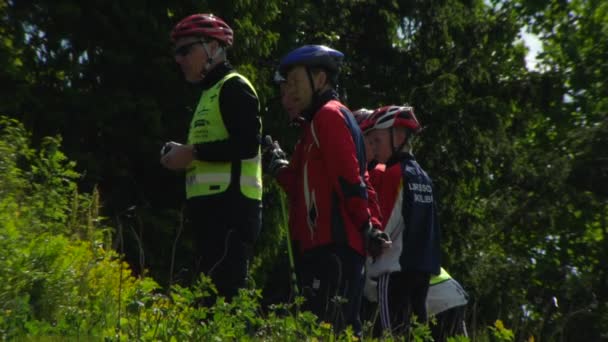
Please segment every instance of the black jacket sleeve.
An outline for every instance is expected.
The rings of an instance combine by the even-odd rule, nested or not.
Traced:
[[[222,87],[219,97],[220,112],[229,135],[228,139],[196,145],[196,159],[208,161],[233,161],[239,159],[246,159],[256,157],[261,139],[261,120],[259,110],[259,101],[253,90],[248,86],[242,78],[238,77],[233,77],[226,81]]]

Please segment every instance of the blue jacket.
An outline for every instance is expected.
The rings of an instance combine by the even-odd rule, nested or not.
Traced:
[[[404,221],[403,248],[400,258],[401,269],[405,271],[410,270],[434,274],[440,274],[440,227],[437,212],[436,197],[434,192],[432,180],[416,161],[410,153],[402,153],[394,161],[400,163],[403,180],[403,192],[402,213]]]

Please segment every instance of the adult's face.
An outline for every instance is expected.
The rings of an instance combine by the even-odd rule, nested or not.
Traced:
[[[280,87],[281,103],[284,109],[288,114],[290,121],[295,120],[300,114],[297,109],[297,105],[295,102],[293,95],[287,92],[286,88],[287,88],[286,82],[281,82]]]
[[[209,56],[207,55],[200,37],[184,37],[177,40],[175,44],[174,56],[176,62],[180,67],[185,78],[189,82],[195,83],[200,81],[204,78],[203,71],[208,61]],[[212,40],[206,43],[211,53],[213,53],[218,46],[217,42]]]
[[[286,80],[282,86],[282,101],[284,106],[288,105],[290,107],[285,107],[291,117],[293,112],[296,116],[299,115],[311,104],[313,93],[306,68],[303,66],[295,66],[289,70],[286,76]]]

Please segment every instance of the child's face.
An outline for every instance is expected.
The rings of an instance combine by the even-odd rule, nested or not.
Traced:
[[[368,133],[368,138],[371,142],[371,147],[373,151],[374,158],[381,163],[386,163],[392,154],[392,146],[391,137],[389,129],[376,129]]]

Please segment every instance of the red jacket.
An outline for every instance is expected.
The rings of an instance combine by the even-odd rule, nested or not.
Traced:
[[[370,211],[368,200],[368,193],[371,189],[365,164],[363,137],[354,118],[348,109],[337,100],[331,99],[320,107],[310,120],[304,122],[302,126],[303,131],[292,156],[289,166],[279,172],[277,179],[288,195],[290,207],[290,227],[293,240],[297,241],[301,253],[316,247],[333,244],[346,244],[359,253],[365,255],[363,235],[362,228],[371,220],[372,224],[379,227],[380,223],[378,219],[379,211],[377,206]]]
[[[382,195],[381,191],[383,184],[383,178],[386,168],[385,164],[377,163],[373,165],[368,165],[369,182],[371,187],[371,191],[367,191],[370,195],[369,199],[370,205],[370,209],[375,208],[372,205],[376,207],[378,214],[373,216],[377,216],[382,224],[382,229],[384,229],[385,223],[388,217],[383,209],[382,202],[383,198],[379,197]]]

